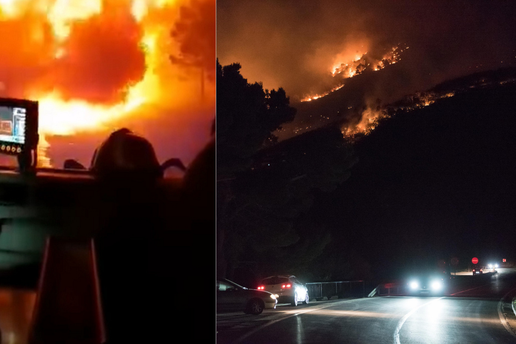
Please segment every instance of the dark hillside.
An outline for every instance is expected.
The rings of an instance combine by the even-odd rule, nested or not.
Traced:
[[[397,272],[397,266],[418,259],[438,260],[458,257],[461,264],[465,264],[475,255],[482,260],[508,258],[515,253],[516,234],[516,86],[512,83],[473,89],[450,98],[442,99],[425,108],[408,112],[400,112],[390,119],[385,120],[371,134],[360,139],[354,146],[360,162],[352,169],[351,178],[329,197],[320,197],[309,216],[329,224],[335,234],[335,240],[326,256],[333,256],[337,253],[354,256],[354,260],[370,263],[374,272],[381,273]]]

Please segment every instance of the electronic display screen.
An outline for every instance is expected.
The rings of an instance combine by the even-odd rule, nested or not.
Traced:
[[[0,154],[14,155],[28,159],[32,159],[36,151],[39,139],[38,129],[39,107],[38,102],[25,99],[7,98],[0,98]]]
[[[23,144],[25,143],[25,130],[26,110],[25,108],[0,106],[0,141],[16,143]]]
[[[21,152],[22,147],[25,143],[26,138],[25,134],[27,109],[22,107],[10,106],[4,106],[0,105],[0,151],[4,153],[13,153],[15,154]]]

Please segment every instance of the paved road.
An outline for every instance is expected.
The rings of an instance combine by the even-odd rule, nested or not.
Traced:
[[[322,302],[315,302],[305,306],[282,306],[257,316],[234,313],[217,315],[217,343],[374,343],[483,343],[516,343],[516,335],[512,329],[514,314],[509,314],[510,319],[506,320],[505,314],[511,309],[501,299],[509,300],[516,292],[516,271],[507,269],[494,276],[472,277],[467,284],[464,280],[445,297],[412,297],[408,296],[380,297]]]

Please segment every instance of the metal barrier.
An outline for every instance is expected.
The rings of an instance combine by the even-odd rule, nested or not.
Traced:
[[[396,281],[397,282],[384,283],[379,285],[375,288],[376,292],[371,296],[370,297],[377,295],[379,296],[386,295],[401,295],[405,293],[406,291],[406,287],[403,283]]]
[[[356,280],[354,281],[342,281],[320,282],[314,282],[306,283],[306,285],[310,299],[320,300],[326,297],[328,299],[335,296],[339,298],[348,297],[365,297],[365,281],[361,280]]]

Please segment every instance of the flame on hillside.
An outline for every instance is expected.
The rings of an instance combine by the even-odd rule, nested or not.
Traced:
[[[437,100],[452,97],[456,94],[453,92],[448,92],[443,94],[439,94],[434,92],[427,92],[423,93],[419,92],[414,95],[406,98],[411,100],[411,105],[409,106],[386,107],[382,108],[378,107],[374,109],[371,107],[365,108],[367,109],[362,112],[359,123],[350,124],[346,124],[341,127],[342,134],[346,137],[352,137],[359,134],[367,135],[377,127],[381,119],[388,118],[390,117],[389,110],[394,111],[402,110],[406,111],[410,111],[426,107],[436,102]]]
[[[346,85],[344,84],[332,88],[330,91],[320,94],[316,94],[302,99],[301,101],[303,102],[310,101],[321,98],[327,95],[344,87]]]
[[[468,92],[468,90],[494,86],[495,85],[503,85],[516,83],[516,79],[510,74],[502,79],[495,75],[490,77],[482,76],[469,80],[469,86],[457,84],[445,87],[440,91],[417,92],[411,95],[406,96],[401,100],[391,105],[380,107],[379,105],[375,107],[371,106],[367,107],[362,113],[358,122],[348,123],[341,127],[341,132],[345,137],[352,138],[356,135],[363,134],[367,135],[377,127],[381,119],[392,117],[388,114],[394,114],[399,111],[409,112],[415,110],[424,108],[433,104],[439,100],[453,97],[458,94],[462,94]]]
[[[355,124],[348,124],[344,125],[341,129],[342,134],[346,137],[352,137],[359,134],[366,134],[366,135],[376,128],[380,119],[388,117],[387,111],[382,109],[377,109],[367,108],[362,114],[359,122]]]
[[[369,70],[378,71],[389,65],[391,65],[401,61],[401,54],[410,47],[401,48],[399,45],[393,47],[379,59],[369,56],[367,51],[360,56],[356,56],[352,62],[344,63],[338,63],[333,66],[332,73],[334,77],[340,75],[343,79],[350,78],[363,73]]]
[[[0,5],[0,32],[3,42],[0,52],[0,96],[23,98],[40,101],[40,166],[47,166],[51,163],[45,153],[49,145],[46,138],[55,135],[72,135],[83,132],[94,132],[118,126],[118,121],[131,115],[141,115],[144,106],[166,102],[169,108],[186,108],[199,103],[199,79],[196,70],[203,68],[197,61],[182,65],[171,63],[169,55],[181,56],[183,52],[171,36],[171,31],[184,11],[189,20],[198,15],[206,3],[215,10],[215,0],[77,0],[73,1],[51,0],[1,0]],[[205,82],[208,89],[206,104],[214,103],[214,83]],[[191,6],[189,11],[184,10],[183,5]]]
[[[339,84],[328,91],[323,93],[306,96],[306,97],[300,100],[303,102],[310,101],[321,98],[344,87],[342,80],[348,79],[364,73],[368,71],[378,71],[387,67],[387,66],[395,64],[401,60],[401,54],[410,47],[401,48],[401,44],[393,47],[380,58],[378,59],[371,56],[366,52],[360,54],[356,54],[352,61],[345,63],[337,60],[334,64],[330,71],[333,78],[336,79]],[[336,59],[340,59],[339,55]]]

